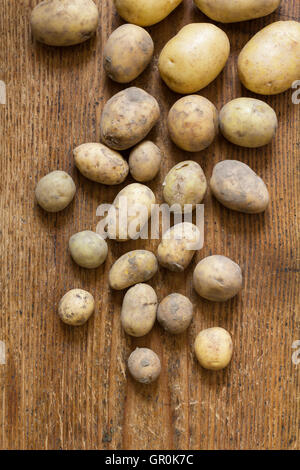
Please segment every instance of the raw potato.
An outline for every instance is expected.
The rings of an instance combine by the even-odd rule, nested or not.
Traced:
[[[145,250],[133,250],[120,257],[113,265],[109,273],[109,283],[110,287],[116,290],[121,290],[136,284],[145,282],[152,278],[156,273],[158,269],[158,265],[156,257],[152,252]]]
[[[210,182],[210,186],[213,193],[217,200],[227,208],[246,213],[253,214],[260,213],[266,210],[269,203],[269,194],[266,186],[262,179],[248,166],[240,161],[230,160],[224,160],[215,165]]]
[[[149,141],[144,141],[136,146],[131,152],[129,158],[129,166],[130,172],[133,178],[137,181],[142,182],[146,182],[154,179],[159,171],[161,163],[162,154],[160,150],[153,142]]]
[[[139,26],[132,24],[125,24],[116,29],[109,37],[103,51],[104,63],[104,68],[109,77],[113,80],[120,83],[127,83],[138,77],[145,69],[152,59],[154,49],[154,45],[151,37],[148,32]]]
[[[218,115],[216,107],[206,98],[198,95],[189,95],[178,100],[172,107],[169,112],[167,124],[171,139],[177,146],[186,151],[193,152],[197,152],[206,148],[212,143],[218,132]]]
[[[270,14],[277,9],[281,1],[282,0],[203,0],[194,0],[197,7],[207,16],[215,21],[226,23],[245,21],[266,16]]]
[[[81,43],[89,39],[96,32],[99,17],[98,8],[92,0],[50,0],[39,3],[33,10],[31,16],[31,25],[33,36],[40,42],[52,46],[68,46]]]
[[[146,284],[140,283],[130,288],[124,296],[121,313],[121,324],[126,333],[135,337],[140,337],[145,335],[150,332],[155,322],[156,317],[157,305],[158,303],[156,294],[153,288]]]
[[[221,255],[212,255],[201,260],[197,265],[194,271],[193,278],[193,284],[195,289],[200,296],[211,301],[226,301],[236,295],[242,288],[242,273],[239,265],[234,262],[230,259]]]
[[[93,296],[88,292],[84,290],[80,289],[72,289],[65,294],[60,301],[58,311],[59,316],[63,322],[69,325],[76,326],[83,325],[90,317],[94,311],[95,304]]]
[[[119,14],[125,21],[141,26],[149,26],[158,23],[169,15],[183,0],[114,0],[115,6]]]
[[[35,190],[35,194],[38,204],[45,210],[49,212],[57,212],[66,208],[70,203],[74,197],[76,189],[73,179],[66,172],[57,170],[49,173],[40,180],[37,185]]]
[[[238,71],[240,79],[244,86],[253,92],[260,94],[269,95],[277,94],[285,91],[290,88],[294,81],[300,79],[300,23],[295,21],[281,21],[270,24],[260,31],[245,45],[240,54],[238,60]]]
[[[160,374],[161,370],[161,365],[160,360],[156,353],[150,349],[146,348],[136,348],[130,355],[128,361],[128,368],[133,378],[137,381],[144,384],[148,384],[153,382],[157,379]]]
[[[92,231],[86,230],[77,233],[71,236],[69,240],[69,249],[72,257],[75,262],[80,266],[86,268],[96,268],[103,264],[106,259],[108,251],[107,243],[101,236],[96,233]]]
[[[190,300],[186,297],[178,293],[172,293],[166,297],[162,300],[158,307],[157,314],[157,319],[161,326],[168,332],[172,334],[178,334],[184,332],[189,326],[192,320],[193,314],[193,306]]]
[[[229,102],[221,109],[219,117],[220,123],[220,128],[222,133],[230,142],[243,147],[256,148],[268,144],[273,138],[276,132],[278,125],[277,117],[275,111],[267,104],[263,101],[251,98],[238,98]]]
[[[195,23],[184,26],[177,35],[167,42],[162,51],[159,58],[159,70],[162,78],[170,89],[178,93],[185,94],[192,94],[204,88],[218,76],[224,67],[229,56],[230,49],[230,45],[228,37],[221,29],[214,25],[209,23]]]
[[[73,152],[75,160],[75,164],[79,171],[87,178],[96,182],[108,185],[116,185],[122,183],[127,177],[129,170],[128,162],[117,152],[100,143],[85,143],[75,148]]]
[[[111,148],[118,150],[123,150],[133,146],[144,139],[159,119],[160,113],[159,106],[155,98],[140,88],[131,87],[121,91],[108,100],[104,107],[100,122],[101,138],[103,142]]]
[[[209,370],[220,370],[226,367],[230,362],[232,357],[233,347],[231,336],[225,329],[218,327],[213,327],[201,331],[196,337],[194,346],[195,354],[201,366]]]

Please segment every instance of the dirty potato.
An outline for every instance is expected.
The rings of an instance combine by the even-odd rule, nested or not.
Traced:
[[[213,327],[201,331],[196,337],[194,345],[194,349],[196,357],[202,367],[209,370],[220,370],[226,367],[230,362],[232,357],[233,347],[231,336],[225,329],[218,327]]]
[[[229,23],[245,21],[266,16],[270,14],[277,9],[281,1],[282,0],[226,0],[228,1],[220,0],[194,0],[197,7],[207,16],[215,21],[225,23]]]
[[[43,209],[49,212],[57,212],[66,208],[70,203],[74,197],[76,189],[73,179],[66,172],[57,170],[49,173],[40,180],[37,185],[35,191],[36,200]]]
[[[69,248],[71,255],[73,259],[78,265],[82,267],[91,269],[96,268],[103,264],[106,259],[108,251],[107,243],[101,236],[94,232],[89,230],[85,230],[77,233],[71,236],[69,240]]]
[[[140,337],[145,335],[150,332],[155,322],[157,306],[157,297],[153,288],[146,284],[140,283],[130,288],[124,296],[121,313],[121,324],[126,333],[135,337]]]
[[[152,252],[145,250],[134,250],[125,254],[118,259],[116,261],[111,268],[109,274],[109,283],[110,287],[116,290],[121,290],[136,284],[145,282],[152,278],[156,273],[158,269],[158,265],[156,257]]]
[[[150,26],[159,22],[168,16],[183,0],[114,0],[115,6],[119,14],[125,21],[141,26]]]
[[[84,290],[80,289],[72,289],[65,294],[60,301],[58,309],[58,313],[61,320],[65,323],[69,325],[76,326],[83,325],[90,317],[94,311],[95,304],[93,296],[88,292]]]
[[[128,368],[130,373],[135,380],[139,382],[144,384],[148,384],[153,382],[157,379],[160,374],[161,370],[161,365],[160,360],[156,353],[150,349],[146,348],[136,348],[130,355],[128,359]]]
[[[161,163],[162,158],[162,154],[160,150],[153,142],[149,141],[144,141],[136,146],[131,152],[129,158],[129,166],[130,172],[133,178],[137,181],[142,182],[146,182],[154,179],[159,171]]]
[[[189,326],[192,320],[193,314],[193,306],[190,300],[186,297],[178,293],[172,293],[163,299],[160,303],[157,310],[157,319],[161,326],[168,332],[172,334],[179,334],[185,331]]]

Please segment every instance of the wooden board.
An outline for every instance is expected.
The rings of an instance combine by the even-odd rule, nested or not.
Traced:
[[[177,337],[166,334],[157,326],[144,338],[136,339],[125,336],[120,327],[119,315],[123,294],[110,291],[107,282],[108,271],[113,261],[122,254],[136,247],[147,247],[155,252],[158,242],[110,243],[108,259],[104,267],[90,271],[79,268],[71,260],[67,248],[70,235],[83,229],[95,229],[97,223],[96,208],[101,202],[111,202],[122,186],[111,188],[90,182],[79,174],[74,167],[72,149],[80,143],[99,140],[101,111],[106,100],[124,87],[107,80],[102,67],[102,48],[109,34],[122,23],[110,0],[97,0],[101,16],[97,37],[82,45],[63,49],[47,47],[34,42],[31,37],[29,19],[31,8],[37,4],[36,0],[2,0],[0,23],[0,78],[7,86],[7,105],[0,105],[1,126],[0,155],[1,177],[1,292],[0,339],[6,345],[6,365],[0,365],[0,448],[8,449],[299,449],[299,366],[292,362],[292,343],[299,339],[299,305],[297,288],[299,265],[299,238],[297,214],[299,207],[299,143],[300,105],[292,104],[292,91],[272,97],[263,97],[277,112],[279,119],[278,133],[273,143],[260,149],[242,149],[227,142],[221,136],[205,151],[193,155],[183,152],[171,144],[167,135],[166,118],[168,110],[178,97],[161,82],[157,68],[158,55],[164,44],[186,23],[209,21],[189,1],[185,1],[165,20],[149,29],[155,43],[155,56],[151,65],[133,84],[145,89],[157,98],[162,110],[161,121],[150,136],[165,151],[161,173],[150,185],[161,203],[162,199],[162,181],[168,170],[179,161],[192,158],[199,162],[209,179],[214,163],[226,158],[237,159],[249,164],[265,181],[271,193],[271,205],[264,215],[250,216],[229,211],[213,200],[209,191],[205,199],[205,245],[184,274],[172,274],[162,269],[150,284],[156,288],[159,299],[174,291],[187,295],[194,302],[195,314],[193,323],[187,333]],[[298,0],[286,0],[274,14],[254,21],[221,26],[229,36],[232,49],[230,59],[223,73],[201,93],[215,103],[219,110],[227,101],[240,96],[255,96],[243,88],[238,80],[236,67],[238,53],[251,36],[266,25],[278,20],[300,19],[300,4]],[[240,264],[244,274],[244,288],[242,294],[222,305],[200,299],[191,288],[192,269],[201,258],[214,253],[227,255]],[[220,325],[231,332],[234,343],[234,356],[230,367],[217,373],[206,371],[196,363],[192,350],[195,335],[200,329]],[[66,210],[56,215],[44,213],[34,202],[34,188],[40,178],[55,168],[65,170],[73,176],[77,187],[76,199]],[[59,300],[66,291],[76,286],[88,290],[96,297],[97,311],[87,325],[71,329],[60,322],[56,313]],[[136,346],[152,347],[162,359],[162,373],[158,382],[149,386],[138,385],[126,374],[126,358]]]

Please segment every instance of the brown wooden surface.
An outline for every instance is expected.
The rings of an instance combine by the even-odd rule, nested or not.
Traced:
[[[149,185],[162,201],[161,184],[167,171],[180,160],[192,158],[199,162],[209,179],[214,163],[226,158],[238,159],[250,165],[267,183],[271,196],[271,205],[265,214],[254,216],[244,215],[225,209],[208,193],[205,198],[205,245],[184,274],[172,274],[162,269],[150,284],[156,288],[159,299],[174,291],[188,295],[194,303],[195,311],[194,321],[187,333],[177,337],[166,334],[157,325],[145,338],[135,339],[125,336],[120,327],[119,316],[123,293],[110,292],[107,282],[108,271],[113,261],[126,251],[143,246],[155,251],[158,242],[109,243],[109,256],[104,267],[90,271],[79,268],[70,258],[66,245],[70,235],[84,229],[95,229],[97,223],[96,210],[99,203],[111,201],[123,185],[111,188],[87,180],[74,169],[72,149],[81,143],[100,140],[99,122],[103,105],[110,96],[124,87],[107,80],[102,67],[102,48],[109,34],[122,23],[110,0],[97,0],[102,20],[96,38],[82,45],[63,49],[47,47],[32,41],[28,17],[37,0],[1,0],[0,77],[7,85],[7,105],[0,105],[1,124],[0,155],[1,179],[1,292],[0,339],[6,343],[7,365],[0,365],[0,448],[5,449],[267,449],[299,449],[299,367],[292,363],[292,343],[299,338],[299,304],[297,291],[299,252],[296,209],[299,190],[299,148],[300,105],[292,105],[291,91],[272,97],[260,97],[276,109],[279,119],[279,131],[273,143],[260,149],[242,149],[227,142],[221,136],[205,151],[193,155],[181,151],[171,144],[167,135],[166,118],[168,110],[178,97],[160,81],[157,68],[158,54],[166,42],[186,23],[208,21],[189,1],[185,1],[165,21],[148,29],[155,41],[155,57],[151,65],[133,84],[150,92],[158,99],[162,110],[161,121],[151,135],[164,151],[164,160],[160,175]],[[298,0],[286,0],[277,12],[263,19],[221,27],[229,34],[232,49],[230,59],[223,73],[201,93],[215,103],[219,110],[228,100],[241,96],[256,96],[242,88],[237,76],[236,65],[238,53],[250,37],[264,26],[278,20],[300,19],[300,4]],[[192,290],[191,279],[194,266],[201,258],[214,253],[227,255],[241,265],[244,273],[244,290],[235,299],[222,304],[201,300]],[[222,326],[231,332],[234,343],[234,355],[230,367],[217,373],[206,371],[197,364],[192,353],[192,345],[197,331],[210,326]],[[77,186],[76,199],[66,210],[56,215],[48,214],[38,208],[34,200],[34,186],[42,176],[55,169],[65,170],[73,176]],[[95,295],[97,311],[85,327],[71,328],[61,323],[56,314],[58,301],[65,292],[74,287],[85,288]],[[157,383],[146,387],[133,382],[126,372],[126,358],[136,346],[152,347],[161,356],[163,372]]]

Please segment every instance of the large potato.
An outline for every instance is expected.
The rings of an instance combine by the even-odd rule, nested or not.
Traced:
[[[116,290],[121,290],[136,284],[145,282],[152,278],[156,273],[158,268],[157,260],[155,256],[152,252],[145,250],[135,250],[127,253],[120,257],[113,265],[109,273],[109,281],[110,287]]]
[[[119,14],[125,21],[141,26],[149,26],[158,23],[170,14],[183,0],[114,0],[115,6]]]
[[[226,367],[231,360],[233,351],[233,343],[230,334],[225,329],[218,327],[213,327],[201,331],[196,337],[194,345],[195,354],[202,367],[209,370],[220,370]]]
[[[253,92],[260,94],[269,95],[277,94],[283,92],[291,87],[292,83],[300,78],[300,23],[295,21],[281,21],[270,24],[260,31],[245,45],[240,54],[238,60],[238,71],[240,79],[244,86]]]
[[[104,68],[109,77],[113,80],[120,83],[127,83],[138,77],[145,69],[150,62],[153,55],[154,45],[151,37],[148,32],[139,26],[132,24],[125,24],[116,29],[109,37],[103,51],[104,63]]]
[[[160,150],[153,142],[149,141],[144,141],[133,148],[130,154],[129,159],[129,166],[130,172],[133,178],[137,181],[142,182],[146,182],[154,179],[159,171],[161,163],[162,158],[162,154]]]
[[[194,93],[204,88],[218,76],[224,67],[229,56],[230,49],[230,45],[228,37],[221,29],[214,25],[209,23],[193,23],[183,27],[175,37],[168,41],[161,52],[159,59],[159,70],[162,78],[165,82],[173,91],[183,94],[189,94]]]
[[[77,233],[71,236],[69,240],[69,248],[71,255],[73,259],[78,265],[82,267],[91,269],[96,268],[103,264],[107,256],[108,250],[107,244],[105,240],[103,240],[101,236],[94,232],[89,230],[85,230]]]
[[[35,190],[35,194],[38,204],[45,210],[49,212],[57,212],[66,208],[70,203],[74,197],[76,190],[74,182],[70,175],[63,171],[58,170],[51,172],[39,180]]]
[[[166,297],[161,301],[157,310],[157,319],[161,326],[168,332],[172,334],[178,334],[184,332],[189,326],[192,320],[193,314],[193,306],[190,300],[186,297],[178,293],[172,293]]]
[[[224,160],[215,165],[210,182],[211,189],[215,197],[226,207],[238,211],[253,214],[263,212],[267,207],[269,203],[269,194],[266,186],[262,179],[248,166],[240,161],[230,160]]]
[[[140,337],[145,335],[150,332],[155,322],[157,306],[158,303],[156,294],[153,288],[146,284],[140,283],[130,288],[125,295],[123,301],[121,313],[121,324],[126,333],[135,337]]]
[[[245,21],[266,16],[275,11],[282,0],[203,0],[194,0],[195,3],[200,10],[207,16],[215,21],[226,23]]]
[[[39,3],[33,10],[31,16],[31,26],[34,37],[40,42],[53,46],[68,46],[78,44],[83,42],[90,38],[95,32],[97,28],[99,15],[97,5],[91,0],[50,0]]]
[[[58,310],[58,314],[61,320],[68,325],[77,326],[83,325],[90,317],[94,313],[95,304],[93,296],[88,292],[84,290],[80,289],[72,289],[65,294],[61,299],[59,303]]]
[[[133,378],[137,381],[144,384],[148,384],[156,380],[160,374],[161,370],[161,364],[159,358],[155,352],[147,348],[136,348],[131,354],[128,359],[128,368]]]
[[[140,88],[131,87],[121,91],[108,100],[104,107],[101,118],[100,126],[101,134],[101,138],[105,144],[114,149],[119,150],[123,150],[133,146],[144,139],[158,120],[160,115],[160,111],[159,106],[155,98]]]

